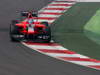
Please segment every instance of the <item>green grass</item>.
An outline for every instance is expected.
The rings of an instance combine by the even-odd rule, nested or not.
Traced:
[[[69,48],[68,49],[79,53],[84,55],[89,56],[93,58],[100,59],[100,45],[96,43],[87,37],[84,33],[84,27],[87,23],[92,17],[100,7],[100,3],[78,3],[75,5],[68,11],[52,24],[52,33],[54,37],[53,38],[57,43],[62,44],[65,48]]]
[[[85,26],[84,29],[86,30],[84,31],[87,36],[92,40],[96,42],[98,44],[100,44],[100,11],[99,9],[96,13]]]

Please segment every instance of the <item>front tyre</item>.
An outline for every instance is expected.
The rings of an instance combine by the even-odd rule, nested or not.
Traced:
[[[44,24],[47,28],[49,25],[49,23],[47,22],[41,22],[41,24]]]
[[[24,35],[22,35],[19,31],[19,29],[15,24],[19,22],[17,20],[13,20],[11,24],[10,25],[10,31],[9,32],[11,41],[16,41],[17,42],[23,39],[24,39]]]
[[[14,25],[10,24],[10,33],[9,31],[11,41],[17,41],[15,37],[14,38],[15,29]]]

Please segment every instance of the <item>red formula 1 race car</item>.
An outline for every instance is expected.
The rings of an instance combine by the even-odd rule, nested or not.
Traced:
[[[41,42],[50,42],[51,40],[51,32],[50,27],[48,23],[49,22],[38,22],[38,14],[37,14],[33,12],[21,12],[21,18],[25,18],[24,19],[16,20],[12,20],[12,23],[10,25],[10,35],[11,41],[26,41]]]

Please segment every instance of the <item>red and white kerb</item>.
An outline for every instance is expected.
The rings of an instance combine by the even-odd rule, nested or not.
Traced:
[[[33,49],[34,50],[35,50],[39,52],[55,58],[69,62],[77,64],[88,67],[100,70],[100,61],[95,59],[92,59],[86,56],[78,54],[65,48],[62,46],[56,43],[38,43],[26,42],[22,42],[24,45],[28,47]],[[38,22],[45,21],[49,22],[50,25],[52,23],[58,18],[66,11],[70,8],[72,7],[72,5],[76,3],[74,0],[56,0],[52,2],[45,7],[43,8],[39,11],[39,15]]]

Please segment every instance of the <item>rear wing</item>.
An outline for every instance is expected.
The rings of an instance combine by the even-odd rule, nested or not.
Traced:
[[[28,17],[28,13],[30,12],[21,12],[21,16],[26,17]],[[38,17],[38,12],[32,12],[32,17]]]

